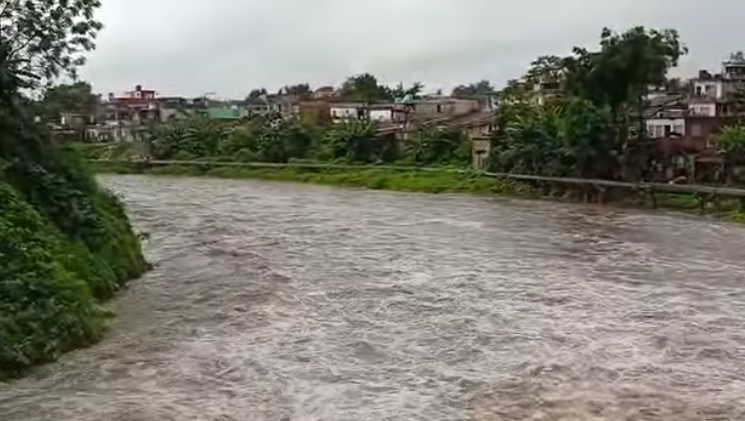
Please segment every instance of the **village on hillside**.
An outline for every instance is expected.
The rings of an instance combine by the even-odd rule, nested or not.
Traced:
[[[374,122],[377,139],[393,142],[403,148],[413,132],[426,128],[461,132],[469,143],[472,168],[481,170],[488,169],[496,133],[501,130],[497,116],[500,108],[516,100],[507,91],[496,91],[487,80],[477,84],[462,85],[447,96],[440,94],[421,94],[423,85],[417,84],[409,92],[398,86],[398,97],[391,93],[383,99],[377,96],[346,95],[345,87],[324,86],[312,89],[306,84],[285,87],[274,94],[258,88],[243,100],[216,100],[208,97],[190,98],[178,96],[160,96],[156,87],[135,86],[132,90],[119,94],[98,95],[89,110],[60,110],[59,119],[47,122],[59,139],[101,143],[126,143],[137,142],[150,136],[153,126],[199,117],[233,126],[239,122],[257,118],[279,121],[301,121],[321,125],[330,125],[353,121]],[[722,177],[724,162],[717,144],[717,138],[723,127],[737,122],[743,115],[741,104],[745,99],[745,55],[736,52],[722,63],[722,68],[716,72],[704,70],[690,80],[670,79],[658,86],[650,86],[646,94],[642,117],[645,123],[647,144],[649,150],[648,179],[667,182],[715,182]],[[523,91],[522,99],[534,105],[544,105],[566,96],[566,83],[561,77],[549,72],[537,79],[527,77],[510,83],[512,88],[519,84]],[[372,78],[378,88],[373,76],[365,74],[350,78],[347,82]]]

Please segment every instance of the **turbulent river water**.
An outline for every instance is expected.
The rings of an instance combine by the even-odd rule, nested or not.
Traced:
[[[146,248],[155,270],[135,281],[112,304],[117,315],[106,338],[98,345],[71,353],[16,382],[0,386],[0,420],[168,421],[335,420],[745,420],[745,229],[737,225],[682,215],[483,197],[395,193],[252,181],[134,176],[102,177],[102,182],[124,198],[137,229],[152,234]]]

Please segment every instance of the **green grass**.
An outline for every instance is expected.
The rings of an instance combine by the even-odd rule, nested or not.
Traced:
[[[73,143],[68,145],[68,147],[75,150],[86,159],[91,160],[103,159],[106,160],[127,160],[132,159],[137,155],[134,147],[129,143],[118,143],[114,144],[110,143]]]
[[[389,190],[415,192],[439,193],[506,194],[525,196],[534,196],[534,190],[526,184],[484,177],[475,173],[466,174],[444,171],[438,172],[426,171],[406,171],[386,169],[372,169],[368,168],[354,169],[270,168],[232,167],[207,167],[172,165],[152,168],[144,171],[133,167],[132,172],[156,175],[185,176],[194,176],[203,175],[222,178],[245,179],[255,179],[367,188],[378,190]],[[112,170],[119,173],[125,169],[117,163]]]
[[[690,194],[681,194],[659,193],[656,196],[658,206],[664,208],[690,211],[699,210],[699,202],[695,196]]]
[[[502,194],[530,198],[540,198],[539,191],[528,183],[480,176],[476,173],[464,174],[446,171],[428,171],[380,169],[365,167],[353,169],[275,168],[200,166],[174,165],[146,168],[132,164],[118,162],[114,163],[97,163],[97,171],[106,173],[141,174],[178,176],[205,176],[236,179],[255,179],[367,188],[372,189],[432,193]],[[657,207],[688,212],[699,212],[699,203],[694,194],[657,193]],[[739,204],[738,200],[722,200],[721,211],[730,216],[732,221],[745,223],[745,212],[738,212]],[[632,195],[615,199],[619,205],[634,207],[648,207],[647,199]],[[710,203],[707,211],[713,210]]]

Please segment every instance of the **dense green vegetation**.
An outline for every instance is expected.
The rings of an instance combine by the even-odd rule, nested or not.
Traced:
[[[491,165],[494,170],[522,172],[550,175],[563,175],[636,181],[643,178],[649,166],[653,144],[647,141],[643,116],[646,95],[650,86],[658,86],[667,83],[667,73],[687,51],[674,30],[648,30],[643,27],[637,27],[620,34],[605,29],[602,33],[599,50],[591,51],[577,47],[573,55],[566,57],[546,56],[538,58],[522,80],[510,82],[502,92],[502,103],[497,118],[499,129],[491,158]]]
[[[92,0],[81,0],[74,3],[63,1],[34,1],[7,3],[0,13],[0,31],[3,35],[26,34],[22,37],[9,37],[13,42],[0,44],[0,262],[0,379],[14,376],[36,363],[54,360],[64,351],[94,342],[102,333],[107,315],[97,304],[113,295],[126,280],[142,273],[147,265],[142,255],[139,242],[128,222],[121,203],[118,199],[98,186],[74,151],[54,148],[45,128],[34,123],[27,112],[28,103],[20,93],[20,89],[33,89],[63,71],[74,72],[75,66],[81,63],[79,52],[93,48],[92,40],[100,26],[91,16],[100,3]]]
[[[733,125],[723,129],[718,139],[718,143],[724,156],[728,182],[740,184],[745,184],[745,125]]]
[[[427,128],[414,133],[403,146],[390,136],[378,136],[376,122],[360,120],[352,120],[345,123],[322,125],[260,117],[256,117],[236,123],[226,123],[201,117],[196,117],[154,127],[147,142],[150,156],[155,159],[166,160],[215,160],[245,162],[262,162],[283,163],[297,161],[351,163],[405,163],[409,165],[449,165],[467,168],[471,162],[469,140],[461,132]],[[115,146],[81,145],[79,149],[90,159],[127,159],[137,156],[133,146]]]
[[[147,268],[138,241],[128,222],[122,206],[118,199],[98,186],[72,151],[58,151],[47,142],[45,134],[30,126],[19,126],[13,113],[4,112],[0,125],[0,258],[3,262],[0,272],[0,354],[0,378],[16,374],[35,363],[53,360],[61,353],[73,347],[91,343],[101,335],[105,315],[96,307],[97,303],[112,296],[126,280],[141,274]]]

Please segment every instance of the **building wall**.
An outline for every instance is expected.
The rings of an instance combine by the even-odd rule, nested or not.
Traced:
[[[349,107],[347,106],[343,107],[335,106],[331,106],[330,111],[331,117],[334,121],[348,119],[357,119],[359,114],[358,113],[358,107]]]
[[[702,117],[690,116],[686,118],[686,137],[687,145],[697,151],[701,151],[715,147],[716,143],[716,137],[724,126],[735,123],[737,119],[734,117]]]
[[[721,99],[724,94],[724,87],[722,81],[696,81],[693,88],[695,96],[706,96],[712,98]]]
[[[413,105],[412,113],[416,114],[418,116],[432,117],[440,115],[446,115],[447,108],[448,108],[446,103],[425,102],[421,102]]]
[[[482,137],[480,138],[472,138],[472,163],[473,167],[477,169],[486,170],[488,165],[488,160],[491,150],[491,139]]]
[[[369,117],[371,121],[387,122],[392,121],[392,109],[372,109],[369,113]]]
[[[453,101],[452,111],[454,115],[460,115],[478,111],[479,109],[479,101],[477,100],[457,99]]]
[[[648,119],[646,123],[647,129],[647,135],[651,138],[659,138],[668,137],[670,134],[675,133],[682,136],[686,134],[685,119],[683,118],[655,118],[651,119]]]
[[[693,116],[708,117],[716,117],[716,103],[697,103],[699,104],[694,103],[689,105],[689,114]]]

